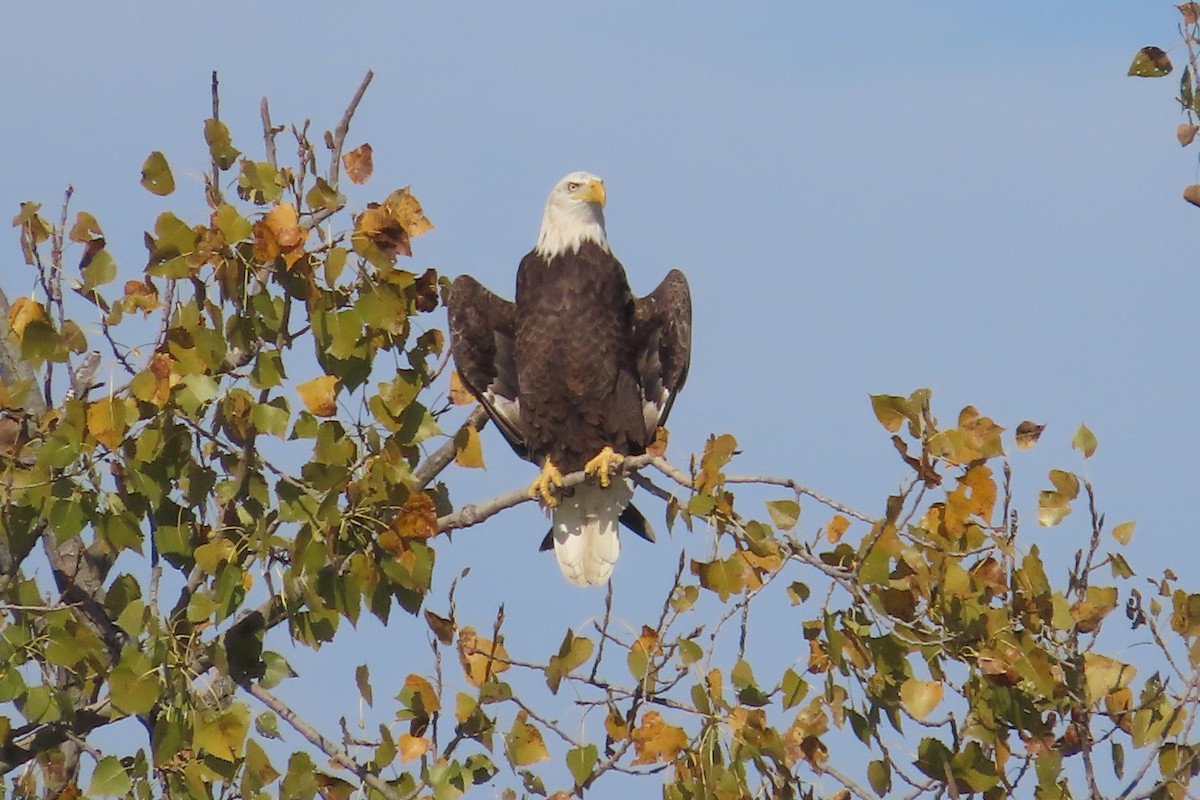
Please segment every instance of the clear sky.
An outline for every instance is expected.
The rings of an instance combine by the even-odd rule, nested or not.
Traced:
[[[1179,200],[1183,186],[1196,180],[1196,156],[1175,143],[1177,79],[1135,80],[1124,73],[1140,45],[1174,43],[1177,13],[1170,2],[1054,3],[438,3],[16,4],[4,10],[0,56],[0,210],[31,198],[56,209],[66,183],[76,187],[74,208],[94,211],[126,278],[146,263],[141,234],[165,207],[203,219],[199,174],[208,166],[202,135],[212,69],[220,73],[223,116],[241,150],[261,156],[257,101],[268,95],[276,122],[311,118],[317,131],[332,127],[368,67],[377,74],[350,131],[349,144],[372,143],[377,167],[370,184],[348,191],[358,205],[410,184],[438,229],[417,241],[413,268],[470,273],[509,297],[518,258],[532,246],[546,193],[563,173],[586,168],[607,180],[609,238],[640,294],[677,266],[689,276],[696,308],[692,375],[672,414],[672,456],[682,464],[710,432],[733,432],[744,450],[733,471],[788,475],[872,514],[907,475],[869,409],[867,394],[933,388],[936,414],[947,423],[969,402],[1010,429],[1028,417],[1049,426],[1038,449],[1012,454],[1025,542],[1067,555],[1083,543],[1082,522],[1047,531],[1031,524],[1048,467],[1083,469],[1068,443],[1080,421],[1097,433],[1101,448],[1087,468],[1111,521],[1138,520],[1131,562],[1140,575],[1154,575],[1194,539],[1197,524],[1194,404],[1198,393],[1195,247],[1200,211]],[[536,546],[547,525],[528,505],[438,546],[441,593],[431,606],[444,612],[444,583],[465,565],[474,569],[459,600],[464,621],[487,627],[499,601],[508,602],[509,640],[543,658],[555,649],[565,626],[579,627],[602,609],[602,592],[573,590]],[[428,662],[399,621],[384,639],[366,623],[369,644],[343,644],[302,663],[330,689],[311,714],[323,723],[354,714],[353,665],[369,660],[379,684]],[[653,609],[682,546],[703,555],[709,539],[678,531],[655,547],[629,540],[615,577],[620,613],[634,627]],[[490,429],[484,436],[487,474],[447,473],[453,498],[466,503],[526,484],[533,476]],[[166,152],[181,188],[165,202],[138,187],[140,164],[155,149]],[[11,232],[0,248],[0,282],[11,297],[29,292],[33,282]],[[829,514],[808,502],[802,524],[814,530]],[[640,502],[653,522],[663,519],[659,505]],[[804,655],[776,649],[781,663]]]

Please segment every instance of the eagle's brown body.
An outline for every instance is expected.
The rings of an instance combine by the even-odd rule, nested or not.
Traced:
[[[603,183],[584,172],[566,176],[550,195],[537,248],[524,257],[518,270],[515,303],[507,302],[465,274],[454,281],[448,303],[452,350],[460,378],[485,408],[519,456],[564,474],[578,471],[607,447],[618,456],[641,454],[654,439],[685,380],[690,360],[691,310],[689,287],[682,273],[673,269],[652,294],[637,299],[631,292],[624,269],[608,248],[601,211],[604,200]],[[561,568],[571,581],[582,585],[606,582],[619,552],[617,519],[639,521],[644,535],[649,533],[639,513],[627,507],[632,490],[625,479],[608,484],[606,475],[601,485],[586,484],[567,491],[554,507],[553,542]]]

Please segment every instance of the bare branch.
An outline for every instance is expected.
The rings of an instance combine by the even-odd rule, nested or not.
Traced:
[[[377,775],[356,762],[344,749],[325,737],[311,725],[301,718],[288,706],[266,689],[249,680],[238,683],[242,688],[273,711],[312,744],[322,750],[330,759],[332,763],[353,773],[363,782],[390,800],[401,800],[401,795]]]

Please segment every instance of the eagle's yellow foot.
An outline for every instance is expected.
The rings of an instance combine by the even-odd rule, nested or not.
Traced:
[[[563,482],[561,473],[548,457],[544,463],[542,471],[538,478],[531,484],[528,490],[529,496],[535,499],[540,499],[546,507],[555,507],[559,501],[555,495],[555,489],[561,489]]]
[[[624,464],[624,457],[615,453],[611,446],[606,446],[598,455],[586,463],[584,467],[584,472],[597,478],[602,489],[608,487],[611,481],[611,477]]]

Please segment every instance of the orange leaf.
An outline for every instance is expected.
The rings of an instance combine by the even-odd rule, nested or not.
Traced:
[[[474,628],[467,626],[460,629],[458,639],[458,651],[460,663],[469,682],[476,687],[481,686],[490,676],[494,676],[508,669],[508,654],[502,644],[495,644],[491,641],[478,636]]]
[[[391,527],[393,532],[402,539],[409,539],[413,538],[424,539],[436,535],[437,531],[437,514],[433,498],[426,492],[421,492],[411,496],[405,503],[396,519]]]
[[[687,745],[687,737],[684,730],[666,723],[658,712],[650,711],[645,714],[641,725],[631,733],[637,755],[632,764],[650,764],[674,760]]]
[[[253,227],[255,235],[254,254],[256,259],[263,262],[273,261],[277,257],[282,256],[287,267],[292,267],[304,254],[303,246],[308,232],[299,226],[297,210],[289,203],[283,203],[269,210]]]
[[[297,386],[297,390],[308,411],[317,417],[329,417],[334,415],[337,410],[336,399],[339,381],[336,377],[327,375],[318,377]]]
[[[841,540],[850,525],[849,519],[840,514],[835,514],[831,521],[826,525],[825,530],[826,538],[831,544],[835,544]]]
[[[345,154],[342,159],[348,177],[355,185],[363,185],[370,177],[373,170],[373,148],[369,143],[365,143],[357,148]]]
[[[401,763],[406,763],[420,758],[430,749],[430,742],[427,738],[414,736],[408,733],[400,734],[398,742],[398,748],[401,760]]]

